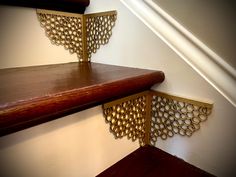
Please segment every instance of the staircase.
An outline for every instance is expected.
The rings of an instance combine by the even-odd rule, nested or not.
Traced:
[[[39,66],[5,69],[0,70],[0,80],[1,84],[0,89],[0,134],[3,136],[53,120],[72,113],[93,107],[93,106],[101,104],[150,89],[153,85],[164,81],[164,74],[160,71],[148,70],[109,65],[94,63],[70,63],[66,64]],[[144,146],[133,152],[117,163],[98,175],[98,177],[115,177],[130,176],[134,177],[169,176],[180,176],[207,177],[212,175],[177,158],[159,149],[152,146]],[[51,9],[51,4],[43,3],[39,5],[37,1],[28,1],[29,5],[24,1],[5,1],[4,3],[9,5],[21,5],[31,7],[37,7]],[[61,10],[74,12],[78,11],[83,13],[85,6],[78,9],[69,8],[74,6],[75,1],[70,1],[62,0],[62,4],[64,3],[65,10],[59,6],[53,10]],[[81,1],[84,6],[88,5],[86,1]],[[8,82],[8,80],[14,81],[10,84]],[[79,2],[77,5],[82,6]],[[30,87],[30,91],[26,90]]]

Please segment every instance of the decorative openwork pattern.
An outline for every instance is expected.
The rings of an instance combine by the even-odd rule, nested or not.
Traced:
[[[183,136],[190,136],[196,131],[200,129],[200,123],[206,120],[210,114],[212,109],[212,104],[205,103],[192,100],[174,96],[158,92],[153,92],[152,100],[151,121],[151,126],[150,141],[153,146],[159,137],[164,140],[170,137],[174,136],[174,134],[179,134]]]
[[[66,13],[62,12],[45,10],[37,10],[38,18],[47,35],[53,44],[62,45],[73,54],[76,53],[78,57],[80,62],[90,61],[91,57],[91,54],[96,52],[100,45],[104,45],[108,43],[110,37],[111,37],[112,33],[111,31],[115,24],[117,13],[114,11],[100,13],[83,15],[83,14]]]
[[[83,58],[83,41],[82,43],[83,33],[82,29],[83,21],[82,23],[83,18],[82,15],[76,15],[75,17],[71,16],[69,16],[69,14],[60,13],[56,13],[53,11],[46,11],[38,10],[37,12],[39,20],[42,26],[45,30],[46,34],[49,38],[53,44],[60,45],[62,45],[72,53],[76,53],[79,59]]]
[[[213,105],[206,103],[170,95],[164,93],[153,91],[147,91],[138,94],[108,103],[103,106],[104,113],[106,120],[110,125],[110,129],[116,138],[121,138],[125,136],[134,141],[138,138],[141,146],[148,144],[155,145],[158,137],[164,140],[177,134],[184,136],[190,136],[196,131],[200,129],[200,123],[206,120],[210,114],[212,110]]]
[[[100,47],[100,45],[104,45],[108,43],[110,38],[112,34],[112,28],[114,27],[117,16],[116,13],[110,13],[106,14],[104,13],[100,15],[96,14],[95,15],[91,14],[86,16],[87,44],[88,59],[89,58],[91,58],[91,54],[96,52]]]
[[[143,94],[138,94],[108,103],[103,106],[104,112],[105,118],[106,116],[106,120],[110,125],[110,130],[114,135],[117,138],[121,138],[125,136],[126,136],[134,141],[138,139],[141,146],[142,146],[146,143],[144,143],[145,134],[146,106],[146,97],[145,93]]]

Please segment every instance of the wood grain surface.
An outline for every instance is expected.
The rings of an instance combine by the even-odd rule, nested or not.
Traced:
[[[44,9],[55,10],[70,12],[73,12],[83,14],[86,8],[89,5],[90,1],[91,0],[1,0],[0,3],[0,4],[7,5],[16,6],[20,6],[27,7]]]
[[[151,146],[145,146],[141,147],[124,158],[97,176],[98,177],[214,177],[214,176],[188,163],[159,149],[155,147]]]
[[[153,84],[162,82],[164,79],[164,74],[160,71],[156,71],[132,68],[92,63],[69,63],[65,64],[61,64],[41,66],[26,67],[22,68],[4,69],[0,70],[0,135],[4,135],[45,122],[97,105],[149,89]]]

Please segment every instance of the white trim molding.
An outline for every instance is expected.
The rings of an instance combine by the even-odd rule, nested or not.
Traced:
[[[236,107],[236,70],[231,66],[227,63],[218,55],[209,48],[185,28],[167,13],[155,3],[151,0],[119,0],[132,12],[147,26],[162,40],[173,50],[186,62],[199,74],[208,82],[222,95],[232,104]]]

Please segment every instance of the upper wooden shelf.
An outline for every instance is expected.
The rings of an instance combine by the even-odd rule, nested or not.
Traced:
[[[30,127],[42,123],[85,109],[100,104],[149,89],[153,84],[162,82],[164,79],[164,74],[160,71],[156,71],[132,68],[109,65],[94,63],[68,63],[66,64],[62,64],[39,66],[25,67],[21,68],[3,69],[0,70],[0,136],[4,135]]]
[[[69,12],[73,12],[83,14],[87,6],[89,5],[90,1],[91,0],[1,0],[0,4],[7,5],[19,6],[28,7],[45,9],[54,10],[64,11]]]

